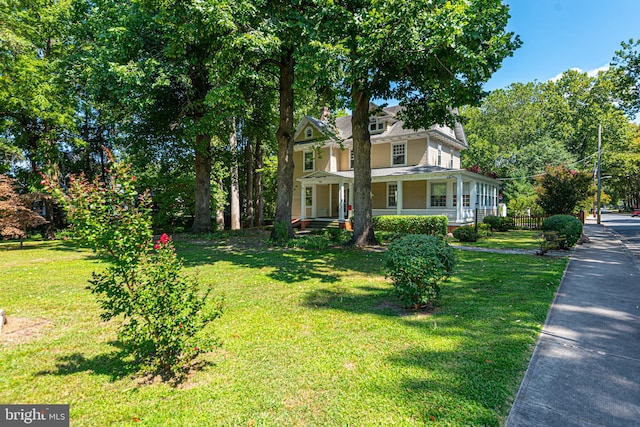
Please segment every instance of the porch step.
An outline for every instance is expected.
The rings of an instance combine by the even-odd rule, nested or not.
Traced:
[[[330,228],[340,228],[339,220],[329,221],[314,220],[306,226],[305,229],[312,230],[322,230]]]

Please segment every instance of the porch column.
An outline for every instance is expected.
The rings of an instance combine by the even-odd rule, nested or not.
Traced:
[[[457,180],[457,187],[456,192],[457,196],[456,217],[456,222],[460,223],[462,221],[463,215],[463,184],[462,177],[458,175]]]
[[[351,182],[350,184],[349,182],[349,198],[348,203],[351,207],[352,205],[352,210],[349,215],[349,217],[355,215],[355,211],[353,209],[353,199],[354,195],[352,194],[354,193]]]
[[[399,181],[396,181],[396,212],[397,216],[402,214],[403,204],[403,191],[402,186],[403,182],[398,180]]]
[[[301,218],[302,220],[306,219],[306,188],[305,184],[301,184]]]
[[[345,219],[344,213],[345,207],[345,194],[344,181],[341,180],[339,184],[339,192],[338,213],[338,220],[342,223]]]

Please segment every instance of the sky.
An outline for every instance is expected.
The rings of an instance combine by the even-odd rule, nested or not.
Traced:
[[[506,87],[512,83],[521,82],[544,82],[553,78],[570,69],[578,69],[585,72],[595,71],[609,64],[623,41],[640,39],[640,0],[504,0],[510,7],[511,18],[506,29],[520,36],[523,45],[514,52],[513,56],[505,59],[501,67],[483,87],[488,91]]]

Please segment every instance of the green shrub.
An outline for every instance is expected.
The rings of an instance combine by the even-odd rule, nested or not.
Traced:
[[[489,225],[493,231],[497,231],[500,226],[501,218],[498,216],[492,215],[488,215],[484,217],[483,222],[485,224]]]
[[[373,217],[373,226],[376,231],[385,231],[397,233],[436,235],[445,236],[447,232],[448,218],[442,215],[432,216],[410,215],[387,215],[383,216],[377,216]]]
[[[576,245],[582,234],[583,226],[579,219],[570,215],[554,215],[544,220],[542,226],[542,231],[554,231],[558,233],[558,244],[561,249],[568,249]]]
[[[470,226],[459,226],[452,231],[453,235],[458,241],[463,242],[476,242],[480,235],[476,232],[474,227]]]
[[[497,231],[502,232],[507,231],[513,227],[513,219],[511,218],[492,215],[488,215],[483,218],[483,223],[489,225],[492,231]]]
[[[323,235],[309,235],[307,236],[299,237],[294,239],[290,239],[286,244],[286,247],[293,248],[297,248],[311,250],[319,250],[328,248],[331,244],[331,240],[327,236]]]
[[[557,231],[548,231],[541,233],[538,237],[538,242],[540,246],[539,255],[545,255],[548,251],[560,249],[560,245],[561,239],[559,239]]]
[[[385,257],[385,275],[391,278],[394,284],[395,291],[407,306],[417,307],[436,304],[440,298],[441,284],[447,280],[452,272],[457,260],[454,250],[444,239],[438,236],[428,236],[420,234],[407,234],[392,241]]]
[[[329,239],[332,244],[344,244],[351,240],[352,234],[350,231],[344,229],[334,228],[328,228],[324,230],[323,235]]]
[[[479,238],[488,237],[492,236],[492,230],[489,224],[481,223],[478,226],[478,232]]]
[[[269,239],[269,243],[275,246],[281,246],[285,247],[291,239],[288,231],[286,223],[282,222],[276,222],[273,224],[273,228],[274,232],[271,235]]]

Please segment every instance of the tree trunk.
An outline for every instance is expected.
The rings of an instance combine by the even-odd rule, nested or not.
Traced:
[[[255,167],[256,171],[254,175],[254,190],[255,196],[254,205],[256,208],[256,225],[260,226],[264,225],[264,199],[263,195],[262,172],[263,165],[262,142],[259,136],[256,140],[255,155]]]
[[[231,198],[231,223],[230,225],[232,230],[240,230],[240,218],[239,187],[238,166],[237,143],[236,122],[235,117],[232,120],[232,130],[229,139],[232,163],[231,161],[231,190],[230,194]]]
[[[246,160],[245,164],[246,170],[246,226],[252,229],[255,225],[255,218],[254,199],[253,195],[254,191],[254,166],[253,149],[250,138],[248,138],[245,150],[245,154]]]
[[[194,221],[192,229],[193,233],[203,233],[212,231],[211,214],[211,186],[210,182],[211,176],[211,165],[212,161],[211,152],[211,137],[207,135],[199,135],[196,137],[195,154],[195,208]]]
[[[224,231],[225,227],[224,204],[220,203],[220,204],[221,205],[216,207],[216,222],[217,230]],[[222,189],[224,184],[222,178],[218,178],[218,185],[220,189]]]
[[[280,225],[290,237],[294,236],[291,220],[291,213],[293,194],[293,179],[294,167],[293,156],[294,100],[294,68],[293,47],[283,49],[280,62],[279,93],[280,97],[279,104],[279,127],[276,134],[278,146],[277,155],[278,159],[277,170],[277,193],[276,210],[272,238],[277,239],[277,229],[276,225]]]
[[[349,244],[361,247],[378,244],[373,231],[372,217],[371,188],[371,145],[369,129],[369,104],[370,98],[369,94],[356,84],[352,89],[352,97],[355,108],[352,117],[353,150],[354,156],[354,234]]]
[[[47,221],[44,231],[44,238],[47,240],[55,240],[55,227],[56,223],[54,214],[55,204],[53,197],[44,196],[43,201],[45,208],[45,218]]]

